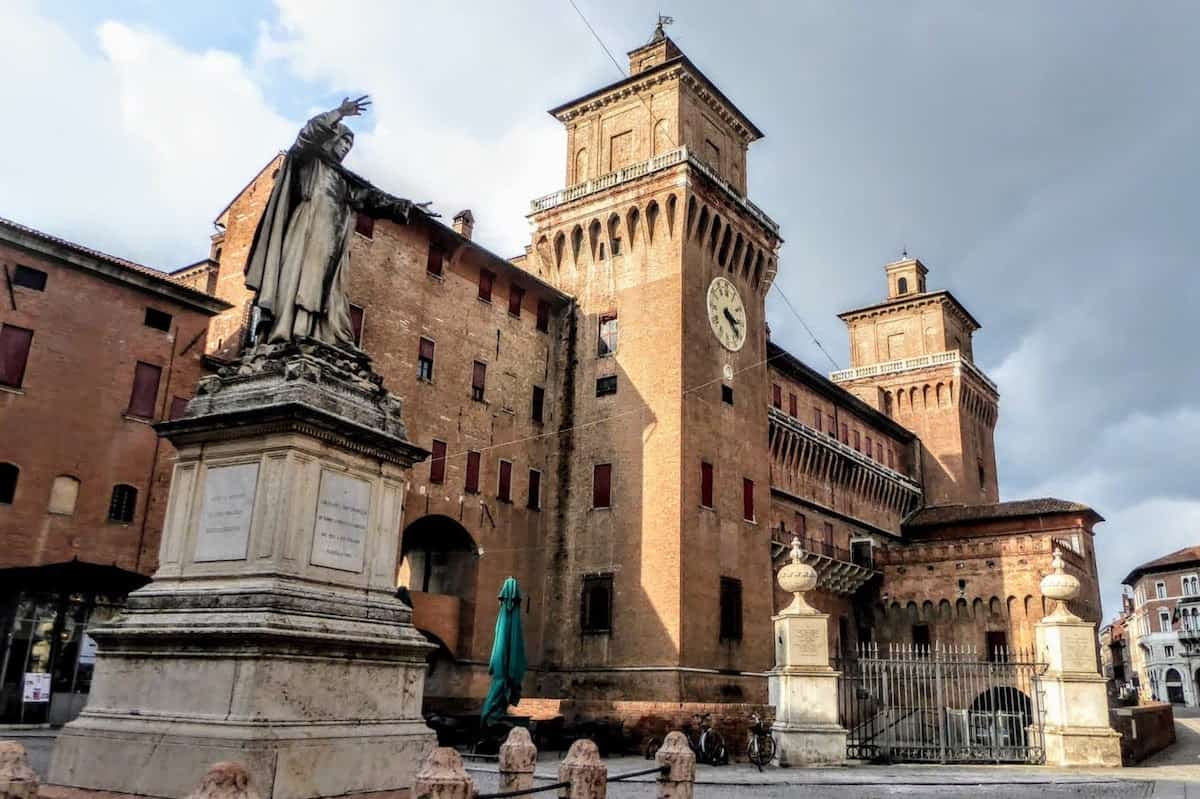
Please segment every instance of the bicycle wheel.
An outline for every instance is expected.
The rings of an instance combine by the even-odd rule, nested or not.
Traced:
[[[662,747],[663,740],[656,737],[649,737],[646,741],[643,747],[643,755],[646,760],[654,760],[658,749]]]
[[[774,737],[769,735],[755,735],[752,745],[756,751],[757,758],[753,760],[760,770],[760,772],[765,765],[769,765],[774,759],[776,752],[776,743]]]
[[[709,729],[701,738],[700,745],[700,752],[703,762],[713,765],[723,765],[727,760],[727,753],[722,736],[714,730]]]

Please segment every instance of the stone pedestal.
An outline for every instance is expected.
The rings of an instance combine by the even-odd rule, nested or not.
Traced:
[[[1035,625],[1036,647],[1048,666],[1042,681],[1045,696],[1044,737],[1047,765],[1121,767],[1120,734],[1110,727],[1106,681],[1098,671],[1096,630],[1094,624],[1082,620],[1067,609],[1067,602],[1078,595],[1079,580],[1065,572],[1062,556],[1056,551],[1054,558],[1054,572],[1043,579],[1041,586],[1043,595],[1059,601],[1056,611]]]
[[[106,627],[92,630],[100,649],[88,707],[58,738],[50,774],[50,783],[152,796],[185,796],[213,761],[242,762],[265,799],[297,799],[409,788],[435,737],[420,718],[426,653],[432,649],[410,623],[410,609],[393,596],[408,467],[427,454],[407,442],[398,400],[384,390],[366,359],[312,343],[254,350],[221,374],[203,380],[184,417],[159,426],[177,449],[158,569],[154,582],[130,595],[126,611]]]
[[[781,766],[836,765],[845,762],[847,733],[838,723],[838,673],[830,667],[828,649],[828,616],[813,609],[803,598],[803,593],[816,586],[816,573],[803,562],[798,539],[792,539],[792,562],[781,569],[778,578],[780,586],[794,594],[793,602],[774,618],[776,667],[768,673],[769,702],[777,709],[772,731],[777,741],[776,763]]]

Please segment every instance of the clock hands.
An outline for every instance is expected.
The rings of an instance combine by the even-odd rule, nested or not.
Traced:
[[[739,335],[739,323],[727,307],[722,310],[724,315],[734,330],[735,335]]]

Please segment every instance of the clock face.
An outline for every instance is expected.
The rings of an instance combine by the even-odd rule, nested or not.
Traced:
[[[747,332],[747,326],[745,309],[738,291],[732,282],[723,277],[717,277],[711,283],[707,293],[707,311],[710,325],[718,341],[729,351],[739,351],[745,343]]]

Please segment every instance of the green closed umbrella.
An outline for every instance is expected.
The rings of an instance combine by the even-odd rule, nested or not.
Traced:
[[[499,607],[489,668],[492,682],[481,712],[481,723],[484,728],[494,725],[506,714],[508,706],[519,704],[522,682],[527,666],[520,614],[521,595],[516,578],[510,577],[505,580],[498,597]]]

